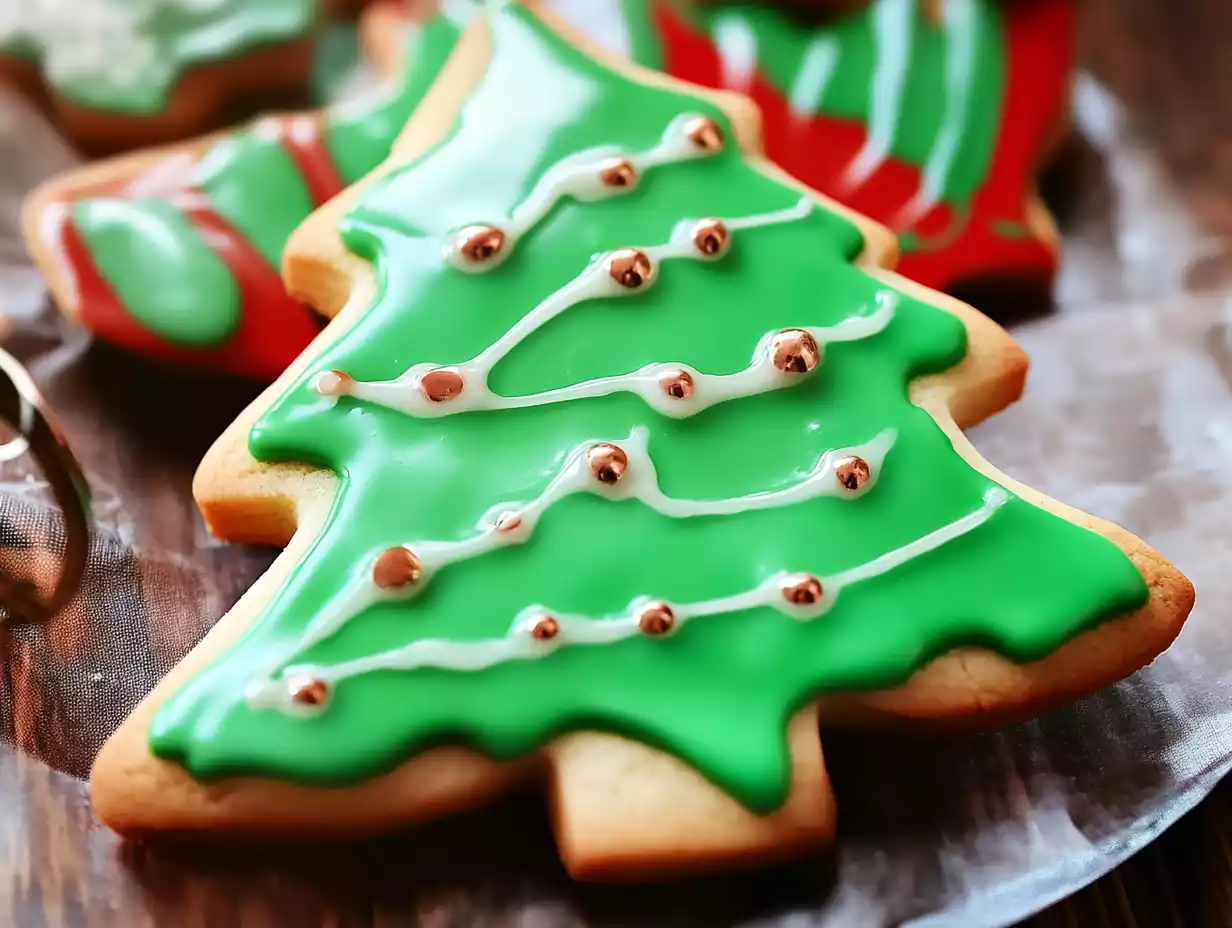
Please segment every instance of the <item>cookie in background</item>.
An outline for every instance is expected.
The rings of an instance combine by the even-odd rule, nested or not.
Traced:
[[[19,87],[47,109],[66,134],[82,150],[95,154],[178,140],[230,122],[233,109],[244,105],[251,114],[253,98],[303,91],[311,73],[317,29],[325,15],[336,10],[357,11],[363,3],[317,0],[88,0],[11,0],[0,9],[0,79]]]

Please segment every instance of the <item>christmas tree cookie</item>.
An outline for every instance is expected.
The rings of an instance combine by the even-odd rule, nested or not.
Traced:
[[[257,92],[298,88],[306,82],[311,66],[311,41],[322,0],[12,0],[0,9],[0,75],[48,101],[70,137],[91,151],[108,150],[181,138],[204,129],[229,104]]]
[[[23,222],[27,246],[63,312],[101,337],[134,351],[181,365],[205,367],[268,381],[276,378],[320,330],[312,313],[286,295],[277,271],[288,234],[315,208],[378,165],[450,50],[460,28],[456,15],[443,13],[421,27],[401,22],[395,46],[381,41],[375,59],[379,68],[400,75],[387,92],[359,106],[340,106],[318,112],[269,116],[249,126],[175,146],[121,156],[55,177],[28,197]]]
[[[831,841],[835,815],[818,735],[820,725],[982,726],[1028,715],[1108,684],[1153,659],[1177,634],[1193,602],[1188,581],[1131,534],[1020,487],[980,459],[959,430],[1014,400],[1027,363],[1009,336],[977,312],[883,270],[896,256],[890,233],[792,180],[760,157],[752,105],[620,63],[522,5],[494,3],[474,20],[385,164],[311,217],[291,238],[284,263],[290,292],[335,318],[328,330],[220,439],[202,464],[194,489],[211,530],[227,540],[289,545],[279,560],[111,738],[93,767],[93,803],[104,821],[126,835],[347,836],[377,832],[472,807],[517,787],[545,790],[563,859],[577,878],[632,878],[793,856]]]

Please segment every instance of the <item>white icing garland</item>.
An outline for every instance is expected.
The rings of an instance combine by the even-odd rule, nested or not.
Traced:
[[[500,638],[475,641],[423,639],[399,648],[331,665],[299,665],[288,668],[285,677],[302,676],[329,686],[353,677],[383,670],[409,671],[426,667],[458,671],[476,671],[510,661],[542,658],[563,647],[612,643],[644,634],[638,615],[651,601],[643,597],[631,603],[625,613],[615,618],[597,618],[557,613],[538,605],[527,607],[515,619],[508,634]],[[812,621],[829,611],[844,588],[883,575],[980,527],[1008,501],[1009,495],[1001,486],[987,490],[980,508],[932,532],[861,565],[819,579],[822,596],[808,604],[793,603],[783,596],[784,587],[803,575],[780,571],[751,590],[729,596],[686,604],[666,604],[674,618],[674,631],[690,620],[769,606],[797,620]],[[310,715],[321,711],[322,705],[297,705],[284,680],[268,677],[252,681],[245,693],[252,708],[276,708],[291,714]],[[530,630],[547,614],[555,621],[556,634],[545,640],[535,637]]]
[[[597,618],[556,614],[539,605],[522,610],[504,637],[479,641],[423,639],[396,649],[330,665],[286,665],[288,661],[338,632],[355,616],[376,603],[411,599],[444,567],[528,540],[545,510],[563,498],[586,491],[613,500],[635,499],[669,518],[720,516],[786,506],[829,494],[852,499],[872,489],[897,434],[890,428],[861,446],[827,451],[803,480],[784,489],[719,500],[675,499],[662,494],[643,426],[622,442],[587,442],[575,449],[539,497],[529,503],[499,504],[483,515],[475,534],[458,541],[418,541],[387,550],[406,570],[390,583],[369,574],[308,625],[290,657],[272,663],[249,683],[244,694],[251,708],[274,708],[296,716],[321,712],[333,683],[378,670],[410,670],[427,667],[461,671],[478,670],[508,661],[540,658],[564,646],[610,643],[645,633],[666,634],[693,619],[769,606],[800,620],[813,620],[830,609],[843,587],[884,574],[982,525],[1009,497],[999,486],[988,492],[980,509],[865,564],[822,578],[780,572],[744,593],[696,603],[656,604],[663,626],[651,632],[644,624],[651,599],[639,599],[619,618]],[[729,399],[755,395],[799,381],[799,374],[776,366],[774,340],[783,332],[769,332],[760,342],[749,367],[732,375],[707,375],[683,365],[653,364],[629,374],[596,379],[531,395],[509,398],[492,393],[487,382],[492,368],[521,342],[556,317],[586,300],[630,295],[653,287],[662,261],[674,259],[714,260],[724,253],[734,231],[801,220],[812,214],[817,204],[807,195],[790,208],[721,221],[721,240],[704,250],[697,238],[700,220],[680,221],[666,244],[605,254],[527,314],[479,355],[458,365],[417,364],[394,381],[361,383],[336,370],[321,373],[313,385],[325,397],[350,396],[426,419],[467,411],[526,408],[627,391],[639,395],[660,414],[682,418]],[[714,149],[696,145],[685,125],[699,118],[690,114],[674,120],[655,148],[630,157],[608,149],[586,151],[562,160],[547,173],[499,231],[503,238],[481,262],[470,261],[453,242],[444,249],[450,265],[470,271],[486,270],[507,256],[515,244],[566,195],[585,202],[615,195],[635,185],[646,168],[708,155]],[[883,331],[893,318],[897,299],[892,290],[878,292],[875,312],[830,326],[802,329],[816,343],[804,372],[815,368],[825,343],[863,339]],[[634,284],[623,282],[614,262],[621,256],[643,262]],[[843,460],[859,462],[866,476],[846,487],[836,469]],[[603,168],[619,161],[634,169],[623,184],[604,183]],[[592,456],[599,450],[620,468],[605,479]],[[665,377],[685,378],[690,388],[670,395],[663,387]],[[425,389],[428,374],[447,377],[440,390]],[[784,585],[801,585],[806,593],[789,595]],[[301,700],[296,680],[308,686],[308,698]]]
[[[657,145],[642,153],[626,154],[614,147],[597,148],[576,153],[559,161],[540,179],[527,198],[514,209],[511,216],[499,225],[506,238],[502,249],[489,260],[478,264],[466,261],[459,253],[451,239],[441,246],[447,261],[457,269],[475,273],[487,272],[497,266],[513,252],[519,240],[545,217],[557,203],[568,196],[581,203],[593,202],[627,193],[636,188],[644,172],[655,167],[705,158],[716,154],[717,150],[700,147],[690,138],[688,127],[691,122],[704,118],[696,114],[681,114],[669,124]],[[626,186],[609,185],[602,180],[603,168],[615,159],[626,160],[634,171],[632,182]]]
[[[768,332],[758,344],[749,367],[733,374],[709,375],[682,364],[652,364],[629,374],[605,377],[531,395],[508,397],[494,393],[487,384],[491,370],[521,342],[563,312],[590,299],[636,295],[653,286],[658,270],[636,290],[622,286],[609,274],[610,253],[593,262],[585,271],[522,317],[511,329],[474,359],[444,368],[431,362],[416,364],[395,380],[375,382],[349,381],[343,391],[347,395],[419,418],[436,418],[468,411],[519,409],[627,392],[638,395],[659,414],[682,419],[731,399],[747,397],[800,382],[800,375],[784,373],[773,364],[772,343],[779,332]],[[821,347],[829,343],[860,340],[880,333],[893,319],[898,295],[885,289],[877,294],[877,308],[870,315],[853,317],[831,327],[803,327]],[[699,220],[685,220],[677,225],[668,243],[640,249],[653,263],[671,259],[714,260],[696,249],[691,233]],[[794,206],[763,214],[723,221],[730,232],[801,220],[812,213],[816,202],[805,196]],[[465,385],[461,393],[446,402],[433,402],[420,387],[425,374],[445,369],[459,376]],[[662,377],[686,373],[695,387],[688,397],[669,396],[660,386]],[[334,376],[327,372],[317,379],[317,391],[333,396]]]
[[[896,440],[896,432],[887,429],[863,445],[829,451],[821,456],[804,480],[782,490],[760,493],[738,498],[706,501],[678,499],[664,495],[659,487],[657,472],[647,446],[648,430],[639,426],[625,441],[614,443],[628,456],[625,474],[615,485],[596,481],[588,465],[590,449],[605,442],[586,442],[573,449],[562,468],[539,497],[528,503],[504,503],[493,506],[479,521],[477,533],[457,542],[417,541],[404,546],[417,557],[421,570],[416,582],[398,590],[380,589],[369,576],[352,588],[350,594],[311,622],[296,645],[297,654],[334,635],[357,613],[378,602],[407,600],[419,594],[437,572],[444,567],[528,540],[544,511],[563,498],[587,491],[611,500],[637,499],[661,514],[673,518],[725,515],[780,507],[828,495],[840,495],[851,500],[869,491],[876,483],[884,459]],[[833,463],[848,456],[858,456],[868,463],[869,477],[858,491],[843,490],[835,479]],[[281,689],[277,682],[268,678],[250,688],[250,698],[264,705],[275,690]]]

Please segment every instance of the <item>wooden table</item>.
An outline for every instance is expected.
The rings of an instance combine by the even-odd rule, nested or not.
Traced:
[[[482,830],[496,839],[481,842],[464,827],[428,828],[412,858],[397,841],[366,849],[358,867],[346,851],[302,850],[274,872],[260,868],[260,857],[126,847],[92,821],[83,783],[6,747],[0,749],[0,873],[0,923],[15,925],[279,925],[506,924],[485,898],[443,898],[435,891],[458,861],[476,858],[500,874],[493,897],[520,900],[521,924],[576,924],[578,910],[595,924],[654,923],[658,904],[676,892],[670,887],[633,894],[598,889],[567,910],[533,896],[534,879],[551,866],[550,838],[534,801],[514,801],[494,811]],[[1091,138],[1070,143],[1062,160],[1063,214],[1071,256],[1056,295],[1061,312],[1078,312],[1091,303],[1171,301],[1192,294],[1232,293],[1232,4],[1222,0],[1085,0],[1082,6],[1084,56],[1092,78],[1083,86],[1110,91],[1126,118],[1111,128],[1096,96],[1079,94],[1080,124]],[[1033,926],[1232,924],[1232,786],[1224,786],[1142,853],[1086,890],[1027,923]],[[193,532],[181,486],[203,449],[199,436],[223,421],[192,430],[168,420],[163,450],[178,466],[146,474],[144,461],[107,448],[107,436],[90,436],[90,453],[149,482],[146,506],[132,516],[173,535]],[[18,640],[2,673],[6,740],[46,757],[65,722],[30,710],[23,700],[36,670]],[[1122,245],[1127,228],[1164,219],[1181,215],[1185,229],[1146,266]],[[724,883],[718,912],[731,921],[753,914],[762,879],[756,875]],[[124,357],[104,351],[88,359],[91,375],[63,388],[72,393],[121,374]],[[229,405],[199,406],[193,387],[167,399],[188,420]],[[134,395],[115,398],[123,409],[111,428],[128,428],[127,405],[150,385],[126,380]],[[115,643],[156,655],[167,651],[152,628],[149,641]],[[236,575],[214,597],[234,599],[254,576]],[[102,710],[97,725],[104,729],[116,722]],[[695,924],[715,923],[699,913]]]

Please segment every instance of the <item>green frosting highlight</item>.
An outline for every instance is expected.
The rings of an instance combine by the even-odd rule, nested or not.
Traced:
[[[677,114],[703,111],[731,130],[724,116],[693,96],[643,85],[607,70],[558,38],[521,6],[493,9],[494,57],[446,140],[369,187],[344,220],[343,239],[355,253],[375,263],[382,292],[367,313],[328,347],[263,415],[250,436],[258,459],[310,462],[339,474],[339,487],[326,527],[270,604],[239,640],[163,705],[151,727],[151,749],[204,781],[239,773],[339,785],[369,778],[440,742],[462,742],[496,758],[513,758],[570,729],[610,729],[679,755],[758,813],[780,805],[790,786],[785,731],[791,713],[821,692],[893,686],[936,655],[961,644],[981,644],[1022,662],[1043,656],[1086,627],[1143,604],[1148,590],[1133,564],[1106,539],[1013,498],[979,529],[876,579],[847,588],[824,617],[802,622],[765,607],[687,624],[672,636],[572,647],[479,671],[376,672],[344,680],[323,712],[309,719],[247,705],[244,687],[275,665],[332,664],[430,639],[469,641],[505,636],[516,614],[531,604],[595,618],[620,615],[642,595],[683,604],[741,593],[785,569],[828,575],[872,560],[977,510],[993,483],[962,460],[938,425],[907,398],[910,379],[958,363],[966,349],[963,324],[940,309],[900,294],[894,321],[876,337],[827,347],[820,369],[797,386],[722,404],[688,419],[666,419],[628,393],[529,409],[420,419],[347,398],[331,403],[310,386],[320,371],[336,367],[361,380],[393,379],[417,362],[456,363],[475,356],[607,249],[665,242],[682,218],[748,216],[793,205],[800,192],[760,173],[731,145],[715,157],[652,169],[632,193],[594,203],[560,203],[501,266],[485,274],[464,274],[443,262],[441,240],[464,223],[503,221],[553,164],[598,145],[634,152],[652,148]],[[525,394],[673,360],[713,374],[743,370],[764,333],[797,325],[832,325],[869,311],[886,286],[852,265],[863,244],[855,226],[819,208],[803,221],[737,232],[731,253],[718,262],[667,261],[654,287],[633,296],[580,303],[529,337],[494,369],[490,386],[501,395]],[[574,448],[590,440],[620,440],[645,425],[663,493],[676,498],[721,499],[791,487],[830,449],[866,442],[888,426],[898,434],[874,489],[858,499],[819,498],[783,508],[673,520],[636,501],[614,502],[585,494],[567,497],[547,510],[529,541],[446,567],[410,602],[376,604],[302,655],[294,652],[307,624],[365,581],[375,556],[390,545],[469,537],[490,507],[537,498]]]
[[[654,70],[664,70],[662,49],[659,36],[654,23],[654,7],[657,0],[620,0],[621,11],[628,31],[628,55],[631,60]]]
[[[148,114],[163,110],[180,76],[189,68],[238,56],[263,45],[295,41],[309,35],[317,20],[318,0],[222,0],[206,4],[184,0],[84,0],[77,4],[59,4],[62,15],[50,14],[32,0],[14,0],[21,9],[0,23],[0,52],[40,58],[46,78],[62,95],[84,106],[125,113]]]
[[[349,80],[360,70],[362,59],[358,29],[354,22],[331,22],[321,32],[316,45],[311,81],[312,98],[319,104],[326,105],[337,102],[347,87]]]
[[[462,28],[457,16],[447,11],[423,23],[408,24],[405,56],[406,64],[401,82],[384,98],[373,105],[360,108],[340,108],[330,115],[324,134],[326,146],[341,177],[349,184],[361,178],[388,156],[394,140],[435,79],[452,50]]]
[[[96,266],[128,310],[148,330],[170,341],[196,347],[212,347],[226,340],[240,320],[240,295],[232,274],[177,208],[161,199],[104,199],[81,200],[72,205],[72,220],[88,245]],[[135,253],[144,255],[140,266],[133,263]]]
[[[199,185],[216,211],[243,235],[275,270],[279,269],[283,250],[292,232],[313,211],[314,203],[296,164],[277,138],[247,132],[224,140],[208,152],[198,167]]]

